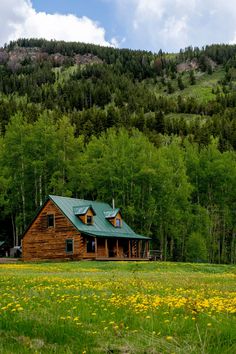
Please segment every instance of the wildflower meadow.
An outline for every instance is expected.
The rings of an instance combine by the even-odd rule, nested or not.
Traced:
[[[236,353],[236,270],[234,266],[220,265],[149,262],[88,262],[42,263],[30,263],[4,264],[0,265],[0,353],[84,353],[114,353],[121,354],[135,353]]]

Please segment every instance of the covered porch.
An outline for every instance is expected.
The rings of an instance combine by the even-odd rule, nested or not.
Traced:
[[[149,260],[150,239],[137,239],[119,238],[109,237],[111,238],[97,237],[85,236],[86,243],[86,254],[88,258],[92,258],[98,260],[128,260]]]

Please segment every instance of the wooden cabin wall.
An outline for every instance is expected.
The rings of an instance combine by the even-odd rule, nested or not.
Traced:
[[[34,221],[24,236],[22,245],[23,255],[23,260],[51,259],[68,258],[79,259],[83,257],[84,246],[83,243],[83,239],[77,229],[70,222],[53,202],[49,200]],[[73,253],[66,253],[66,239],[73,239],[74,245]],[[55,222],[54,227],[48,227],[47,222],[47,215],[51,214],[55,216],[54,220]]]
[[[83,241],[83,249],[82,247],[83,258],[90,259],[95,259],[96,257],[96,251],[94,252],[87,252],[87,240],[90,239],[94,240],[95,243],[95,238],[93,237],[83,235],[82,237]]]
[[[108,249],[106,250],[105,238],[97,238],[97,241],[94,237],[95,242],[97,242],[97,253],[96,251],[92,253],[93,252],[88,252],[87,254],[87,246],[86,248],[87,239],[85,235],[84,238],[84,246],[83,250],[84,258],[93,259],[98,257],[102,258],[103,257],[108,257],[109,251],[108,253]],[[108,248],[109,246],[107,242]],[[115,240],[112,241],[115,242]]]
[[[86,214],[84,215],[80,215],[78,216],[81,221],[85,224],[86,220]]]
[[[97,242],[97,256],[100,257],[108,257],[108,254],[106,254],[105,241],[105,239],[103,238],[99,239],[98,237]]]

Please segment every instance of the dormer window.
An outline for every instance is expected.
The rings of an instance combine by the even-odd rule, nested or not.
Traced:
[[[117,209],[112,209],[104,212],[105,217],[114,227],[121,228],[122,226],[122,219],[120,209],[116,208]]]
[[[78,206],[73,207],[74,214],[85,224],[89,225],[93,225],[94,221],[94,217],[96,214],[94,210],[91,205],[86,205],[76,207]]]
[[[116,217],[115,222],[116,227],[120,228],[121,226],[121,219],[117,218]]]

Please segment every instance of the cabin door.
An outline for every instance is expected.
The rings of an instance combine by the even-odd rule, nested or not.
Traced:
[[[126,258],[130,257],[129,256],[129,246],[130,240],[123,240],[123,256]]]
[[[108,239],[108,256],[111,257],[116,257],[116,240],[114,239]]]

